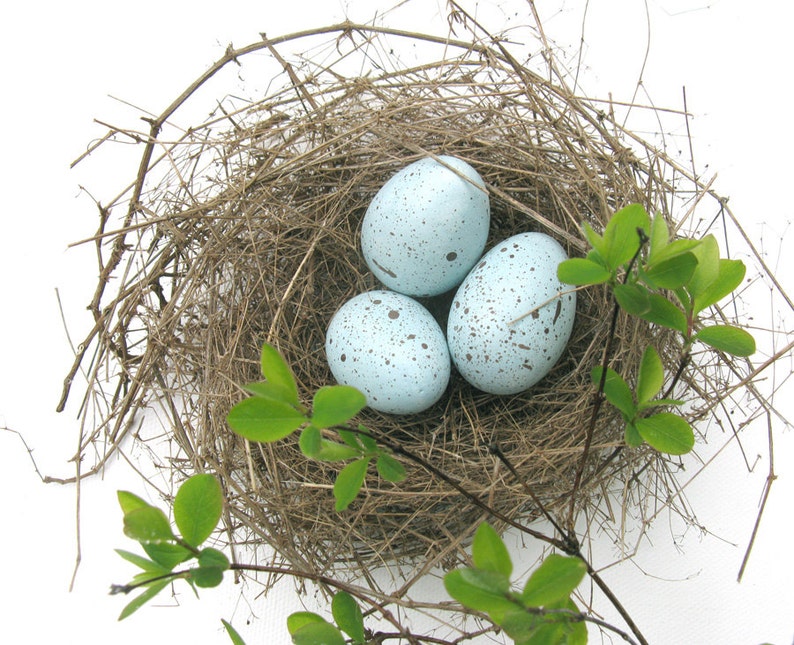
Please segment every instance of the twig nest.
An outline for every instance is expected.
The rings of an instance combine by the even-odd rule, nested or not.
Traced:
[[[357,567],[405,556],[444,557],[483,515],[451,487],[418,467],[410,467],[407,480],[396,486],[369,472],[362,495],[342,514],[333,513],[332,487],[340,466],[306,460],[293,438],[269,445],[250,444],[231,432],[225,421],[229,409],[245,395],[241,385],[259,378],[259,351],[265,341],[276,345],[292,366],[306,403],[319,387],[335,382],[331,370],[360,366],[368,349],[343,343],[351,321],[332,315],[358,294],[379,292],[392,272],[398,279],[432,261],[456,270],[434,287],[409,286],[443,331],[452,305],[453,356],[463,374],[478,352],[488,361],[491,347],[469,348],[462,339],[465,309],[474,307],[475,295],[465,287],[453,303],[454,285],[485,251],[499,256],[497,245],[516,235],[549,236],[557,254],[580,256],[585,248],[580,227],[583,219],[599,230],[615,209],[636,201],[667,214],[671,191],[665,159],[648,145],[641,162],[621,140],[619,126],[563,85],[530,72],[495,39],[457,40],[347,24],[263,42],[227,55],[223,62],[246,62],[244,54],[256,51],[271,60],[276,71],[267,95],[242,108],[228,101],[207,123],[161,144],[167,152],[158,158],[150,145],[123,230],[113,240],[123,281],[100,339],[99,357],[119,363],[117,395],[106,415],[114,438],[130,428],[136,413],[156,404],[185,457],[175,468],[216,472],[224,482],[233,539],[265,541],[291,562],[317,570],[343,561]],[[510,317],[531,313],[525,324],[540,337],[556,335],[560,342],[538,360],[554,366],[530,388],[473,387],[454,369],[448,379],[440,367],[426,375],[429,395],[412,411],[385,404],[399,384],[388,371],[399,352],[391,347],[361,377],[372,406],[361,415],[360,422],[390,436],[508,516],[531,518],[536,509],[523,483],[550,509],[568,508],[593,400],[589,371],[601,359],[613,307],[604,290],[597,288],[565,296],[531,316],[538,299],[493,303],[495,309],[512,306]],[[416,199],[417,213],[432,206],[433,186],[394,189],[395,178],[429,159],[442,159],[460,174],[462,200],[455,212],[466,225],[430,251],[434,260],[388,252],[406,241],[409,231],[395,232],[394,247],[380,245],[389,233],[373,222],[388,199]],[[615,481],[656,459],[644,450],[614,452],[623,439],[617,416],[606,411],[600,420],[573,506],[581,510]],[[651,336],[668,363],[678,354],[649,325],[618,317],[615,362],[631,369]],[[391,50],[409,45],[424,53],[422,62],[388,68]],[[306,39],[324,55],[294,60],[278,51]],[[521,483],[501,469],[487,449],[495,442],[516,467]],[[427,351],[441,339],[423,327],[411,340]],[[384,304],[387,321],[393,310],[407,326],[408,309]],[[522,339],[502,349],[523,356]],[[544,284],[543,298],[560,285]]]

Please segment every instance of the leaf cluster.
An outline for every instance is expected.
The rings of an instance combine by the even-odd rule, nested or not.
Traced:
[[[487,614],[490,620],[501,628],[518,645],[584,645],[587,641],[587,632],[583,616],[571,596],[587,572],[587,564],[577,557],[550,554],[535,570],[520,590],[513,587],[510,580],[513,564],[506,546],[492,525],[484,522],[477,529],[472,546],[473,566],[455,569],[444,576],[444,584],[448,593],[465,607]]]
[[[684,341],[681,361],[687,360],[693,343],[698,342],[735,356],[745,357],[755,353],[755,340],[746,330],[732,325],[706,323],[700,314],[731,294],[743,281],[746,269],[742,261],[722,258],[716,238],[710,234],[700,239],[686,238],[672,239],[665,219],[659,213],[652,218],[641,204],[632,204],[614,213],[600,236],[586,221],[582,229],[591,249],[584,258],[571,258],[558,265],[558,276],[561,281],[576,286],[606,285],[611,289],[618,306],[628,314],[679,333]],[[626,423],[625,439],[628,446],[638,446],[644,441],[659,451],[671,454],[685,454],[694,446],[694,433],[685,418],[671,412],[646,413],[652,407],[681,405],[681,401],[663,398],[654,400],[665,383],[664,369],[655,349],[649,346],[644,352],[635,390],[631,390],[626,380],[606,364],[597,367],[590,373],[594,383],[612,405],[619,409]]]
[[[223,501],[221,489],[217,479],[212,474],[198,474],[189,478],[179,488],[173,501],[173,515],[178,535],[163,511],[129,491],[118,491],[117,495],[123,514],[124,534],[139,543],[146,556],[119,549],[115,552],[141,570],[127,585],[113,585],[110,593],[128,593],[139,588],[144,590],[125,607],[119,616],[119,620],[126,618],[155,596],[173,580],[185,579],[193,589],[214,587],[222,583],[223,573],[231,567],[228,559],[220,550],[202,546],[215,529],[221,516]],[[190,566],[176,569],[189,561],[193,561]]]
[[[357,496],[363,485],[370,464],[374,462],[377,472],[384,480],[396,483],[404,480],[406,475],[403,465],[376,442],[367,427],[350,425],[351,420],[366,404],[366,397],[358,390],[350,386],[338,385],[321,387],[314,395],[311,410],[301,404],[294,376],[289,366],[275,347],[265,343],[261,353],[261,372],[265,380],[246,384],[244,387],[252,396],[236,404],[227,415],[227,422],[234,432],[249,440],[259,442],[274,442],[288,437],[301,428],[298,447],[306,457],[325,462],[348,462],[338,474],[334,486],[335,507],[338,512],[347,508]]]
[[[683,404],[680,400],[662,398],[656,399],[664,383],[664,371],[662,363],[654,347],[649,345],[644,351],[639,370],[636,391],[632,390],[623,378],[613,368],[607,368],[605,376],[603,366],[596,366],[591,373],[592,382],[597,386],[603,381],[603,391],[607,400],[619,410],[626,424],[624,433],[626,444],[632,447],[638,447],[644,441],[660,452],[676,455],[687,454],[694,446],[694,433],[688,422],[681,416],[665,411],[648,414],[654,407],[674,406]]]
[[[660,213],[651,218],[642,205],[632,204],[613,214],[601,236],[585,221],[582,229],[591,248],[585,258],[572,258],[558,265],[558,276],[562,282],[578,286],[604,284],[611,286],[619,306],[630,314],[681,333],[688,344],[699,341],[721,351],[740,357],[751,355],[755,350],[754,338],[742,328],[728,325],[705,325],[698,315],[732,293],[744,279],[746,268],[741,260],[721,258],[717,240],[711,233],[699,239],[687,238],[672,239],[666,221]]]

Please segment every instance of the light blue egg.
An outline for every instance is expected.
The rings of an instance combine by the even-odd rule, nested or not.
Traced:
[[[393,290],[407,295],[421,297],[437,295],[457,287],[480,257],[484,249],[490,225],[490,207],[484,181],[473,167],[461,159],[450,156],[440,156],[441,163],[432,158],[425,158],[412,163],[395,174],[385,183],[370,203],[362,223],[361,236],[362,253],[368,266],[382,284]]]
[[[576,306],[576,293],[556,278],[557,265],[568,257],[560,244],[546,234],[533,232],[516,235],[494,246],[467,276],[456,292],[448,318],[447,337],[450,355],[458,371],[469,383],[488,393],[506,395],[525,391],[546,376],[562,355],[572,332]]]
[[[365,394],[369,406],[378,411],[395,414],[408,414],[421,412],[437,402],[446,390],[450,377],[451,363],[443,332],[434,318],[422,305],[409,297],[392,291],[378,290],[361,294],[347,301],[332,317],[326,333],[326,355],[331,371],[338,383],[355,387]]]

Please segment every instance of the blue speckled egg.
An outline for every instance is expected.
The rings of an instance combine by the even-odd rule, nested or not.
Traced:
[[[453,300],[448,320],[447,337],[451,358],[461,375],[475,387],[491,394],[513,394],[526,390],[546,376],[561,356],[571,335],[576,307],[576,294],[556,278],[557,265],[568,257],[560,244],[545,234],[532,232],[516,235],[498,244],[487,253],[461,284]]]
[[[463,160],[450,156],[439,156],[443,164],[432,158],[421,159],[400,170],[385,183],[370,203],[362,223],[361,236],[362,253],[369,268],[383,285],[403,294],[420,297],[438,295],[458,286],[483,253],[490,224],[490,205],[484,182],[475,169]]]
[[[355,387],[365,394],[369,407],[383,412],[397,414],[409,414],[423,411],[438,401],[446,389],[450,377],[451,363],[443,331],[427,309],[410,297],[390,291],[380,290],[361,294],[347,301],[332,317],[326,335],[326,353],[329,366],[338,383]]]

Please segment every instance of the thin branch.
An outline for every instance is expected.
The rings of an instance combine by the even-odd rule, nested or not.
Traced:
[[[768,474],[765,482],[759,509],[748,545],[744,554],[737,578],[737,582],[741,582],[744,573],[750,557],[757,536],[761,521],[769,496],[771,490],[772,484],[777,478],[774,467],[774,447],[771,415],[767,410],[767,430],[769,454],[770,461]]]
[[[489,445],[489,452],[497,457],[502,464],[506,467],[517,482],[522,486],[538,509],[564,540],[569,541],[572,539],[572,534],[563,530],[558,523],[535,493],[524,477],[519,474],[511,462],[502,451],[498,444],[495,442]],[[578,549],[578,540],[576,544]]]
[[[567,547],[567,543],[534,530],[500,512],[468,490],[458,481],[430,463],[422,457],[406,449],[400,444],[393,442],[383,435],[371,433],[371,436],[394,453],[405,457],[453,488],[473,504],[490,515],[525,534],[552,545],[564,551]],[[363,434],[360,430],[345,427],[345,430]]]

